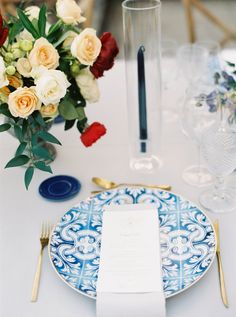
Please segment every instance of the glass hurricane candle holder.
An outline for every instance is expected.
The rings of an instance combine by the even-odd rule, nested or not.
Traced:
[[[137,1],[131,0],[127,0],[122,3],[123,11],[124,47],[126,67],[127,102],[128,118],[130,141],[130,166],[137,171],[151,172],[160,166],[160,161],[159,157],[160,153],[161,131],[161,79],[160,56],[161,50],[160,43],[161,39],[160,30],[160,15],[161,5],[160,1],[154,0],[143,0]]]

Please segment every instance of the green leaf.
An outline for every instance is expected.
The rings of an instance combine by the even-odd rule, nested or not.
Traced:
[[[59,104],[59,111],[60,115],[62,115],[65,120],[73,120],[78,118],[78,114],[74,105],[71,101],[70,99],[66,98]]]
[[[34,168],[35,167],[31,166],[29,167],[28,167],[25,173],[24,180],[26,189],[28,190],[28,188],[32,180],[34,172]]]
[[[18,34],[22,31],[23,31],[24,28],[22,23],[21,20],[19,20],[16,22],[10,27],[9,36],[8,38],[10,43],[12,43],[15,39]]]
[[[24,118],[22,125],[22,133],[23,137],[26,135],[28,126],[28,121],[25,119]]]
[[[56,23],[51,25],[48,32],[48,36],[52,35],[53,33],[58,31],[59,29],[63,24],[62,20],[58,20]]]
[[[47,172],[52,173],[51,167],[45,164],[45,162],[41,161],[35,163],[35,167],[40,170]]]
[[[76,120],[67,120],[66,122],[65,120],[65,125],[64,130],[66,131],[70,129],[74,126]]]
[[[24,155],[20,155],[16,157],[15,157],[8,162],[5,167],[6,168],[8,168],[20,166],[24,165],[28,163],[30,159],[28,156]]]
[[[0,132],[3,132],[9,130],[11,127],[12,126],[8,123],[4,123],[6,124],[1,124],[0,127]]]
[[[27,16],[21,9],[17,8],[17,12],[20,19],[23,25],[32,35],[35,39],[38,39],[40,37],[39,34]]]
[[[45,34],[46,28],[46,24],[47,18],[46,13],[47,9],[44,3],[41,8],[39,14],[38,27],[40,36],[45,37],[46,37],[46,32]]]
[[[82,132],[83,134],[83,132],[85,128],[85,126],[87,122],[87,118],[85,118],[82,120],[77,122],[77,128],[81,134]]]
[[[51,134],[45,131],[41,131],[39,132],[38,133],[38,137],[39,137],[48,142],[56,144],[61,145],[60,141],[55,137]]]
[[[78,120],[80,121],[84,119],[85,117],[86,119],[85,110],[84,112],[84,107],[80,107],[76,108],[76,109],[78,116]]]
[[[39,111],[35,111],[32,116],[33,116],[34,120],[41,126],[43,127],[45,126],[45,122],[42,116]]]
[[[0,106],[0,114],[2,114],[10,118],[14,118],[13,117],[10,112],[7,104],[3,104],[1,105]]]
[[[52,160],[52,158],[48,150],[44,147],[37,145],[35,146],[33,146],[32,151],[35,156],[39,157],[39,158]]]
[[[67,32],[63,33],[61,37],[57,40],[57,42],[53,44],[53,45],[56,49],[58,45],[59,46],[62,42],[66,41],[64,40],[68,37],[68,33],[70,32]]]
[[[15,125],[14,127],[14,131],[17,138],[21,143],[23,140],[23,136],[22,131],[20,127],[21,126]]]
[[[228,61],[226,63],[231,67],[235,67],[235,64]]]
[[[27,145],[27,143],[26,142],[22,142],[18,147],[16,151],[15,156],[17,156],[21,155],[24,151]]]

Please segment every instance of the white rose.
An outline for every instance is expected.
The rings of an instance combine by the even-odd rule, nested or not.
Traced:
[[[56,69],[59,65],[59,60],[60,56],[59,56],[58,52],[51,43],[49,43],[47,39],[46,39],[42,37],[35,41],[34,46],[29,55],[28,58],[32,67],[36,67],[41,65],[44,66],[49,69]]]
[[[94,103],[98,101],[100,97],[100,94],[97,81],[93,75],[88,68],[84,69],[83,69],[76,78],[76,82],[77,84],[80,89],[82,96],[90,103]]]
[[[81,9],[74,0],[57,0],[56,6],[57,16],[66,24],[71,24],[75,25],[75,24],[84,22],[87,19],[81,15]]]
[[[54,104],[58,104],[59,103],[61,98],[62,98],[66,95],[67,89],[70,85],[69,81],[67,79],[66,75],[62,72],[58,70],[48,70],[43,72],[42,73],[40,77],[35,80],[36,86],[36,91],[37,95],[44,105]]]
[[[38,19],[40,10],[41,9],[37,6],[30,6],[26,8],[25,11],[26,14],[32,22],[33,19]]]
[[[0,88],[7,86],[9,83],[9,82],[6,75],[6,69],[4,61],[2,56],[0,56]]]
[[[13,92],[9,94],[8,103],[11,114],[15,117],[27,118],[30,115],[36,110],[40,110],[41,104],[40,99],[36,96],[35,87],[33,86],[29,88],[27,87],[23,87],[18,88]]]
[[[38,66],[31,69],[33,70],[30,72],[30,76],[33,78],[35,83],[36,83],[39,78],[43,75],[43,73],[48,71],[48,69],[46,67],[42,66]]]
[[[100,40],[96,35],[96,30],[95,30],[91,28],[86,28],[77,36],[74,39],[71,46],[71,52],[73,56],[77,58],[80,62],[81,63],[85,65],[93,65],[93,64],[97,58],[101,50],[102,45]]]
[[[26,58],[20,58],[17,60],[16,67],[18,72],[23,76],[27,78],[30,78],[31,76],[32,67],[28,59]]]

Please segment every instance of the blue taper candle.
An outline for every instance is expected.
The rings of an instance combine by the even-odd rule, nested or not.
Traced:
[[[139,110],[139,137],[141,141],[140,146],[140,152],[145,153],[147,149],[146,148],[146,141],[148,137],[147,126],[147,119],[146,98],[146,94],[145,73],[145,63],[144,56],[145,48],[144,46],[140,46],[140,47],[137,54],[138,77],[138,90]]]

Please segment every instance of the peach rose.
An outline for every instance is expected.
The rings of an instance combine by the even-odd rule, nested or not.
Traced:
[[[46,67],[48,69],[56,69],[59,65],[59,55],[57,51],[52,44],[48,42],[48,40],[42,37],[35,41],[34,46],[30,53],[28,57],[30,63],[32,67],[33,68],[41,65]]]
[[[41,106],[41,103],[39,99],[36,95],[34,86],[33,86],[29,88],[27,87],[21,88],[21,87],[15,90],[14,92],[10,93],[8,100],[9,109],[12,115],[15,117],[27,118],[30,115],[36,110],[39,110]]]
[[[58,105],[54,104],[50,104],[48,105],[42,105],[41,110],[40,108],[40,112],[42,116],[43,117],[56,117],[58,114]]]
[[[81,64],[88,65],[93,65],[93,64],[97,58],[101,50],[101,46],[102,46],[100,39],[96,36],[96,30],[95,30],[91,28],[85,28],[80,34],[75,37],[72,43],[71,47],[71,51],[72,55],[78,59]]]

